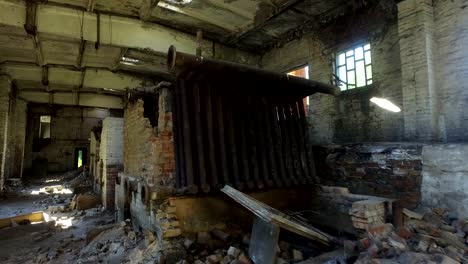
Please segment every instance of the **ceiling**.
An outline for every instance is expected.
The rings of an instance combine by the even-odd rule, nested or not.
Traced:
[[[233,48],[245,54],[260,54],[296,29],[307,23],[324,23],[346,13],[355,2],[363,3],[367,1],[323,0],[140,0],[31,0],[26,1],[0,0],[0,74],[7,74],[17,87],[19,97],[33,102],[119,108],[123,107],[122,96],[125,89],[137,87],[169,76],[166,69],[165,56],[168,47],[174,44],[179,51],[194,53],[197,47],[194,35],[200,29],[203,33],[203,54],[207,56],[214,55],[215,47]]]

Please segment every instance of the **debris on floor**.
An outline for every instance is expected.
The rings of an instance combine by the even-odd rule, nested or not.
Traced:
[[[452,219],[446,210],[435,208],[423,214],[416,213],[407,209],[403,210],[404,217],[404,226],[396,228],[389,223],[374,226],[368,228],[366,233],[357,241],[344,240],[344,247],[342,251],[349,257],[354,256],[358,257],[355,263],[359,264],[370,263],[400,263],[404,264],[409,263],[468,263],[468,242],[467,238],[468,226],[468,219]],[[302,263],[316,263],[313,258]]]

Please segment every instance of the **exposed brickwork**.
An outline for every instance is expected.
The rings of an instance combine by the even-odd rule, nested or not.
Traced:
[[[129,103],[124,113],[125,123],[124,135],[125,149],[124,154],[125,174],[143,178],[148,186],[156,188],[162,193],[171,192],[175,184],[175,157],[173,137],[172,114],[170,106],[171,101],[168,89],[163,89],[159,98],[159,108],[158,119],[158,126],[153,128],[148,118],[144,117],[144,102],[140,99],[134,102]]]
[[[99,167],[102,165],[102,176],[100,170],[98,177],[101,177],[100,186],[103,204],[106,209],[115,209],[115,189],[116,179],[123,166],[123,126],[124,122],[123,118],[106,117],[103,121],[101,136],[101,141],[99,147],[99,156],[100,160]]]
[[[398,30],[401,37],[399,41],[400,49],[402,79],[403,93],[404,133],[405,138],[409,140],[433,140],[437,139],[437,115],[436,94],[435,73],[434,68],[436,51],[434,37],[434,22],[432,0],[408,0],[398,3]]]
[[[109,165],[111,166],[106,166],[105,171],[106,172],[105,177],[103,192],[103,204],[106,209],[111,209],[111,210],[115,209],[115,202],[116,178],[118,177],[118,173],[122,171],[123,170],[122,166],[118,165]]]
[[[316,160],[317,173],[321,184],[348,187],[352,193],[380,196],[390,198],[401,199],[403,205],[411,208],[417,206],[421,199],[422,163],[422,146],[410,144],[375,144],[371,145],[360,144],[356,145],[348,145],[340,146],[334,145],[314,148]]]

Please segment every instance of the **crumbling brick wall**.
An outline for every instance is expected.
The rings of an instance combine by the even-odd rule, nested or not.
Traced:
[[[317,173],[320,183],[326,185],[348,187],[352,193],[359,194],[372,195],[400,199],[405,207],[412,208],[418,205],[421,200],[422,162],[422,145],[416,144],[411,144],[383,143],[381,144],[328,145],[328,146],[314,147],[316,162]]]
[[[151,113],[158,116],[157,126],[153,127],[148,119],[144,114],[144,102],[141,98],[128,103],[124,116],[124,160],[125,174],[144,179],[148,186],[157,190],[158,195],[164,196],[173,192],[175,184],[175,154],[174,150],[171,100],[171,95],[169,90],[165,88],[160,91],[158,102],[158,113]]]

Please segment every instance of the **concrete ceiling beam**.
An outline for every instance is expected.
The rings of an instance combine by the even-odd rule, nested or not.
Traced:
[[[101,45],[110,45],[131,48],[148,49],[154,51],[166,53],[169,45],[175,45],[179,51],[194,54],[196,47],[194,36],[153,23],[145,23],[140,20],[131,18],[101,14],[100,23],[100,38],[99,40]],[[97,41],[97,14],[64,7],[53,6],[44,4],[39,4],[36,11],[37,33],[45,33],[68,38],[93,42]],[[5,0],[0,0],[0,10],[2,10],[2,16],[0,16],[0,25],[4,25],[24,28],[23,27],[26,22],[26,4],[21,1],[14,2]]]
[[[268,15],[259,16],[259,18],[256,17],[255,22],[250,24],[247,26],[241,29],[236,33],[228,37],[226,41],[230,44],[233,44],[238,42],[249,34],[258,30],[262,28],[269,21],[300,2],[305,0],[291,0],[287,1],[280,6],[276,6],[275,5],[273,9],[270,4],[265,4],[271,7],[265,10],[272,10]],[[256,12],[266,12],[260,9]]]
[[[130,89],[141,86],[148,80],[125,74],[112,72],[106,69],[88,68],[84,68],[81,70],[73,70],[65,67],[51,66],[47,66],[48,70],[48,81],[49,85],[68,85],[78,87],[81,85],[83,88],[92,87],[100,87],[112,91],[123,91],[126,89]],[[5,63],[0,69],[0,74],[4,74],[8,75],[13,79],[20,81],[34,81],[40,83],[43,81],[43,68],[36,65],[23,63],[19,64]]]
[[[186,6],[184,7],[180,7],[166,3],[167,2],[160,2],[159,1],[158,6],[164,9],[170,10],[174,12],[188,16],[213,25],[226,30],[229,31],[233,32],[237,30],[238,28],[234,25],[225,22],[220,20],[215,19],[212,17],[208,15],[202,13],[195,10],[193,10]]]
[[[155,8],[157,7],[160,0],[143,0],[140,7],[139,12],[139,16],[141,20],[145,21],[149,21]]]
[[[86,8],[87,12],[94,12],[95,4],[96,4],[96,0],[88,0],[88,2]]]
[[[55,92],[33,91],[21,91],[21,89],[18,93],[18,98],[31,102],[38,103],[43,103],[65,105],[76,105],[75,102],[74,96],[72,93],[62,92]],[[95,107],[115,109],[123,109],[123,101],[121,96],[108,95],[104,94],[88,93],[79,93],[79,106],[91,107]]]
[[[254,14],[251,13],[247,11],[237,7],[231,4],[225,4],[227,3],[221,0],[205,0],[214,6],[227,10],[233,13],[243,17],[249,20],[253,21],[254,19]]]

